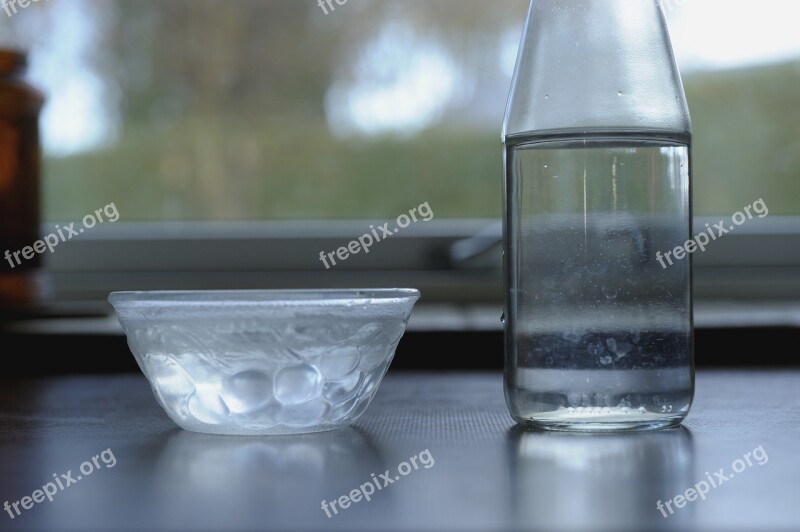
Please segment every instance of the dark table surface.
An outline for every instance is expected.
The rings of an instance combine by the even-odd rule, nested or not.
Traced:
[[[800,371],[742,372],[699,372],[695,405],[682,428],[659,432],[597,436],[520,431],[506,414],[500,374],[388,374],[367,414],[352,428],[314,435],[252,438],[209,436],[181,431],[160,411],[143,376],[74,377],[4,384],[0,396],[0,503],[20,501],[56,478],[69,485],[26,510],[19,504],[20,516],[11,508],[0,513],[0,530],[130,530],[443,529],[448,530],[553,529],[800,530]],[[388,471],[391,483],[375,493],[328,517],[320,503],[338,499]],[[666,519],[657,508],[657,501],[668,501],[710,477],[719,483],[718,471],[729,480],[709,489],[705,498],[687,502]],[[417,457],[415,470],[409,458]]]

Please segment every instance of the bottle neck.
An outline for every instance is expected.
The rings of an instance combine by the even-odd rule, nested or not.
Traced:
[[[521,44],[504,125],[504,137],[530,133],[547,134],[569,131],[655,131],[673,134],[689,134],[691,126],[680,76],[675,61],[663,12],[656,1],[633,0],[532,0]]]

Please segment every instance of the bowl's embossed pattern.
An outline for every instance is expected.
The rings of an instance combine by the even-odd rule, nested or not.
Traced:
[[[147,293],[122,293],[112,298],[136,360],[150,383],[158,402],[176,423],[187,430],[225,434],[284,434],[329,430],[349,424],[364,412],[372,399],[402,337],[411,310],[419,295],[412,293],[395,299],[367,298],[353,299],[338,306],[335,302],[313,303],[306,307],[294,300],[291,306],[276,305],[274,297],[268,297],[263,308],[257,305],[228,308],[229,313],[216,311],[201,299],[196,307],[176,309],[162,303],[148,307]]]

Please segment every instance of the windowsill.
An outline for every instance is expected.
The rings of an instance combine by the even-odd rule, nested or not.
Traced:
[[[502,299],[501,223],[495,219],[437,220],[412,226],[386,243],[326,270],[318,258],[321,251],[338,249],[364,231],[371,221],[331,222],[167,223],[132,223],[101,227],[59,247],[58,252],[45,257],[56,300],[104,300],[111,290],[158,290],[271,288],[416,287],[424,294],[424,303],[458,304],[456,327],[495,328],[500,326],[494,316],[477,318],[470,305],[483,305],[491,309]],[[755,301],[800,301],[800,217],[776,216],[752,221],[692,256],[694,296],[700,301]],[[714,218],[695,218],[695,226],[701,228]],[[733,319],[738,324],[747,316]],[[444,326],[451,329],[449,317]]]

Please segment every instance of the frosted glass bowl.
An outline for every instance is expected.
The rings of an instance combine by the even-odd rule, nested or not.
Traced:
[[[149,381],[159,404],[179,426],[188,431],[238,435],[291,434],[329,430],[346,426],[359,417],[369,405],[393,357],[419,293],[412,289],[379,290],[135,292],[114,292],[108,300],[114,306],[137,363]]]

